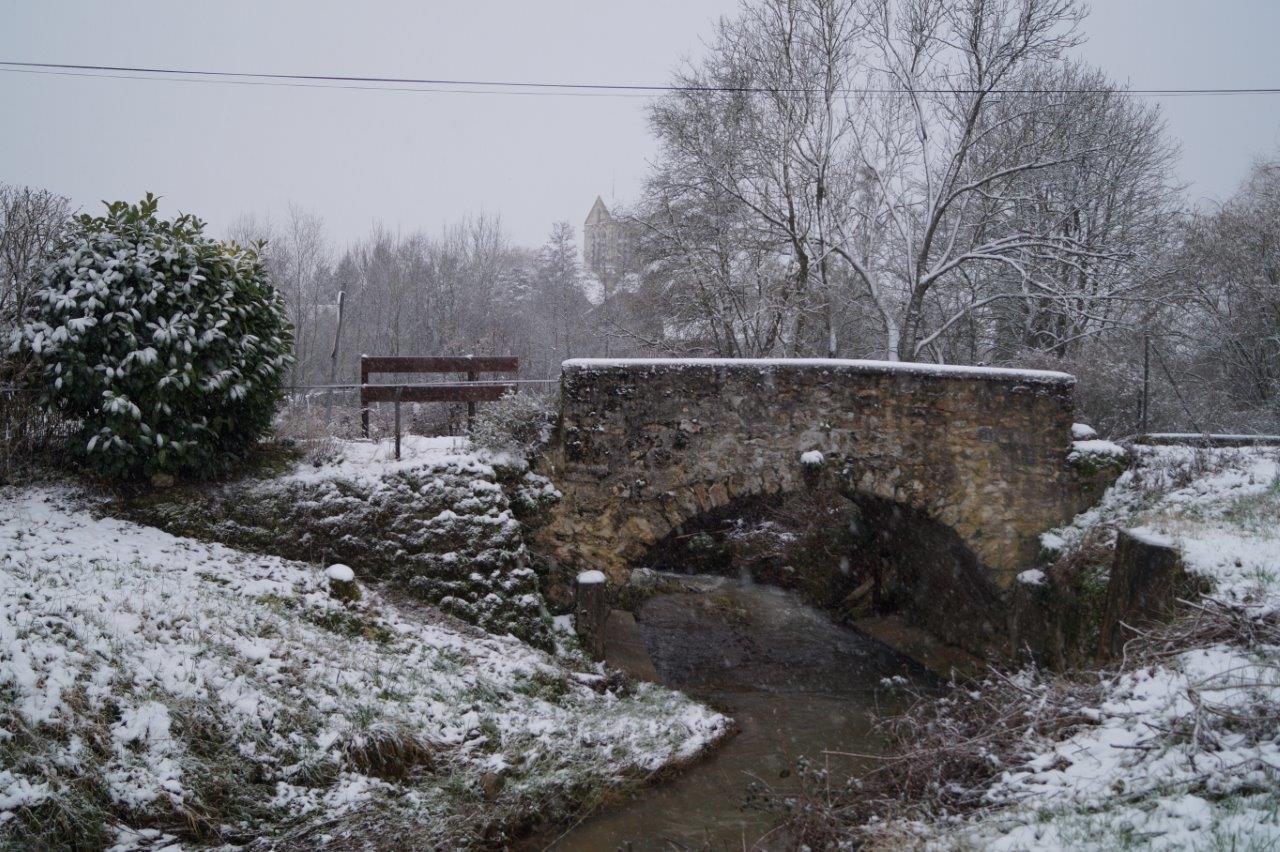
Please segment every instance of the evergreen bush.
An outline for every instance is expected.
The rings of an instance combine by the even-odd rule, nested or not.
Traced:
[[[166,222],[156,216],[157,199],[149,194],[139,203],[114,202],[103,217],[77,216],[60,255],[45,271],[30,316],[15,334],[12,348],[33,358],[43,405],[81,423],[71,442],[72,453],[96,471],[116,479],[164,474],[204,478],[223,473],[244,450],[267,431],[281,396],[283,375],[291,360],[292,335],[282,301],[269,282],[257,246],[243,247],[205,237],[203,222],[188,213]]]

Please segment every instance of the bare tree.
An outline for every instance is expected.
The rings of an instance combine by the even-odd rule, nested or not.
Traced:
[[[1043,69],[1019,79],[1017,105],[996,105],[999,130],[983,141],[998,152],[1021,146],[1043,160],[1059,160],[1057,165],[1022,175],[1008,186],[1001,208],[1009,229],[1058,237],[1024,249],[1011,261],[973,270],[964,277],[978,289],[958,305],[945,305],[932,319],[934,331],[921,343],[932,346],[957,318],[973,319],[964,307],[979,304],[995,317],[995,339],[988,341],[992,359],[1008,358],[1023,349],[1063,356],[1076,352],[1084,340],[1112,329],[1130,327],[1166,297],[1169,282],[1159,258],[1167,251],[1181,215],[1181,187],[1172,182],[1170,167],[1177,157],[1177,148],[1168,142],[1159,109],[1128,96],[1096,70],[1072,64]],[[1034,109],[1039,101],[1052,101],[1053,108]]]
[[[1178,271],[1183,291],[1189,294],[1181,310],[1167,316],[1170,333],[1189,356],[1189,378],[1230,397],[1237,408],[1268,410],[1273,428],[1280,424],[1280,156],[1258,163],[1238,193],[1218,210],[1192,218],[1179,258]]]
[[[871,352],[892,359],[986,359],[1023,347],[1060,348],[1119,321],[1150,281],[1137,271],[1137,258],[1154,245],[1175,214],[1177,190],[1168,181],[1169,148],[1156,110],[1131,103],[1102,75],[1068,61],[1084,11],[1075,0],[749,0],[738,17],[720,22],[706,59],[677,76],[677,90],[654,105],[649,118],[662,146],[640,219],[650,235],[649,271],[669,276],[670,304],[688,328],[698,319],[715,349],[733,354],[747,335],[753,353],[765,347],[780,354]],[[1010,347],[1008,337],[1019,320],[1021,342]]]
[[[1036,145],[1036,135],[1005,147],[984,144],[1010,124],[1035,116],[1041,133],[1066,124],[1067,116],[1060,100],[1025,102],[1004,93],[1029,71],[1056,60],[1078,41],[1075,29],[1084,13],[1074,0],[870,0],[865,32],[870,54],[848,112],[860,168],[871,185],[862,197],[863,251],[840,251],[862,280],[885,325],[887,358],[918,359],[930,334],[927,300],[935,289],[975,264],[1001,264],[1016,269],[1026,251],[1077,249],[1072,239],[1007,221],[1006,207],[1027,175],[1051,169],[1082,154],[1083,150],[1047,152]],[[951,316],[976,309],[978,302],[968,302]],[[875,235],[885,246],[865,245],[866,235]],[[844,234],[851,245],[857,245],[855,234]]]
[[[0,184],[0,331],[11,326],[25,312],[29,295],[38,283],[40,271],[48,261],[66,227],[71,212],[68,199],[45,190]]]
[[[295,360],[290,381],[297,385],[306,376],[322,375],[327,356],[326,338],[321,336],[322,327],[327,328],[335,318],[336,294],[328,287],[331,258],[321,217],[290,203],[284,222],[279,226],[269,218],[243,217],[231,226],[232,237],[242,243],[265,242],[264,255],[273,284],[285,300],[295,337]]]
[[[720,22],[709,58],[678,75],[677,91],[652,107],[650,121],[663,146],[663,162],[648,185],[648,225],[703,287],[696,299],[720,313],[709,323],[719,349],[766,348],[793,355],[819,345],[830,354],[837,353],[835,291],[830,244],[835,227],[829,220],[840,205],[839,149],[845,129],[839,103],[857,32],[851,4],[837,0],[768,0],[744,7],[741,17]],[[708,253],[695,250],[697,233],[720,245]],[[763,252],[775,254],[771,262],[763,262]]]

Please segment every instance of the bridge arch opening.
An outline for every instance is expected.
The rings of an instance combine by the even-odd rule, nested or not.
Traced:
[[[978,557],[955,530],[916,507],[877,495],[840,489],[814,476],[809,483],[776,492],[758,492],[726,500],[687,517],[645,548],[628,566],[679,574],[712,574],[797,592],[808,603],[826,611],[840,622],[857,625],[861,620],[900,616],[929,630],[942,641],[981,654],[1002,643],[1001,595],[989,580]]]

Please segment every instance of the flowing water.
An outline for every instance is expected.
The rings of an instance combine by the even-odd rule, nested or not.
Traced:
[[[869,711],[899,709],[902,691],[883,685],[885,678],[904,677],[917,684],[928,683],[928,676],[914,664],[871,639],[833,623],[824,613],[804,604],[794,593],[718,578],[696,578],[694,591],[653,596],[637,612],[637,621],[654,664],[665,683],[682,690],[733,716],[741,731],[709,757],[670,782],[648,789],[614,810],[594,816],[555,841],[550,848],[564,852],[599,852],[618,849],[634,850],[788,848],[787,838],[770,830],[777,818],[758,808],[744,806],[753,779],[774,792],[796,790],[795,760],[803,755],[816,765],[828,765],[836,777],[864,766],[857,758],[824,754],[825,749],[864,753],[876,751],[867,716]]]

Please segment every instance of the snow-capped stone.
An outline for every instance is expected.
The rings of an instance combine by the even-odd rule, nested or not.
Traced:
[[[577,583],[580,585],[597,584],[606,582],[606,576],[602,571],[596,570],[581,571],[577,576]]]
[[[1122,446],[1111,441],[1099,439],[1079,440],[1073,442],[1073,451],[1071,455],[1073,460],[1082,456],[1102,456],[1118,458],[1125,458],[1129,454]]]
[[[1030,569],[1022,572],[1017,575],[1017,581],[1022,584],[1035,587],[1041,587],[1047,585],[1047,578],[1045,572],[1039,569]]]
[[[326,571],[326,576],[333,581],[347,583],[354,581],[354,571],[348,565],[337,563],[330,566]]]
[[[1071,428],[1073,439],[1080,441],[1085,440],[1090,440],[1098,437],[1096,430],[1092,427],[1083,423],[1073,423]]]
[[[1052,552],[1059,552],[1066,548],[1067,543],[1063,536],[1051,531],[1040,534],[1040,542],[1042,549]]]
[[[800,460],[803,465],[814,467],[821,466],[825,460],[823,453],[817,450],[811,450],[801,454]]]

